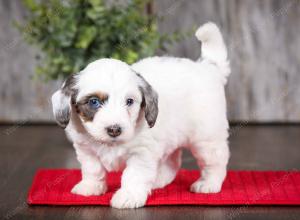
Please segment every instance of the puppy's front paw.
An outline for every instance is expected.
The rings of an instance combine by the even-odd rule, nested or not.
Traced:
[[[85,196],[98,195],[104,194],[106,192],[107,188],[106,184],[105,182],[101,182],[88,180],[83,180],[76,184],[71,191],[72,193]]]
[[[190,191],[196,193],[217,193],[221,191],[222,183],[219,182],[221,181],[214,180],[216,181],[210,180],[198,180],[192,184],[190,188]]]
[[[138,192],[133,193],[129,191],[123,189],[119,189],[113,196],[111,200],[111,205],[112,207],[121,209],[128,208],[138,208],[144,206],[146,202],[147,198],[147,193],[136,193]]]

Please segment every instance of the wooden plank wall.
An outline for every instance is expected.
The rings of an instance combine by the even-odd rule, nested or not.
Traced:
[[[156,0],[154,4],[154,11],[165,18],[159,24],[160,31],[165,33],[177,30],[186,31],[207,21],[214,21],[220,26],[229,49],[229,55],[232,67],[232,71],[227,88],[228,108],[229,119],[233,121],[268,122],[300,122],[300,0],[254,0],[250,1],[236,0]],[[0,121],[47,121],[52,120],[51,109],[48,102],[50,94],[58,87],[59,82],[52,82],[45,84],[31,79],[36,61],[34,57],[36,53],[35,49],[26,45],[22,40],[18,32],[11,26],[12,20],[19,20],[23,18],[25,13],[20,1],[12,1],[0,0],[0,95],[1,99],[0,110]],[[200,46],[195,38],[192,36],[170,47],[167,54],[195,59],[200,55]]]

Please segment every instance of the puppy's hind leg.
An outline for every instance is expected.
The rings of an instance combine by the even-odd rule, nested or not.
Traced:
[[[176,176],[177,172],[179,169],[181,165],[181,159],[182,153],[181,149],[178,149],[172,153],[167,159],[158,166],[158,172],[155,183],[154,184],[153,189],[162,188],[164,187],[173,181]]]
[[[196,193],[216,193],[220,191],[224,180],[226,176],[226,167],[228,162],[229,156],[229,152],[227,140],[223,140],[221,141],[210,141],[202,142],[192,148],[192,152],[196,159],[199,165],[202,169],[201,173],[201,177],[195,182],[191,185],[190,190]]]

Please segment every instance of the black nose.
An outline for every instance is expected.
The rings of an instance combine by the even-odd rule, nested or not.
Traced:
[[[122,132],[122,130],[120,126],[118,125],[113,125],[106,128],[106,130],[108,135],[112,137],[116,137],[119,136]]]

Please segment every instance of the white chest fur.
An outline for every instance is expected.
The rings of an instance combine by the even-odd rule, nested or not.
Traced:
[[[108,172],[109,171],[122,171],[125,167],[126,159],[126,154],[125,149],[122,149],[118,147],[102,147],[96,150],[98,157],[99,157],[102,164]]]

